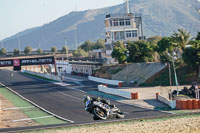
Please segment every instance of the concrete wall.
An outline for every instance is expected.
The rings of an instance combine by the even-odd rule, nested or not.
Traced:
[[[166,104],[172,108],[173,109],[177,108],[176,107],[176,100],[170,100],[160,95],[158,95],[158,99],[156,99]]]
[[[105,93],[114,95],[126,98],[131,99],[139,99],[139,97],[138,93],[134,93],[130,92],[117,89],[112,88],[108,88],[108,87],[103,85],[99,85],[98,88],[98,90]]]
[[[112,80],[100,78],[95,77],[91,76],[88,76],[88,78],[89,80],[101,83],[106,84],[113,85],[117,85],[118,87],[119,83],[123,83],[123,81],[116,80]]]
[[[140,84],[144,82],[153,76],[157,73],[164,69],[166,66],[167,65],[157,62],[155,63],[136,63],[128,64],[125,68],[114,75],[112,75],[112,79],[115,80],[127,81],[125,80],[129,81],[127,82],[129,83],[137,81],[137,84]]]
[[[126,98],[131,99],[131,93],[126,91],[119,90],[117,89],[109,88],[103,85],[98,85],[98,90],[102,92],[114,95],[120,96]]]

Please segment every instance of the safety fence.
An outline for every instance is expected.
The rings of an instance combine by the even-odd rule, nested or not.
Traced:
[[[105,93],[114,95],[130,99],[139,99],[139,94],[138,93],[134,93],[130,92],[117,89],[111,88],[106,87],[108,86],[102,85],[98,85],[98,90]]]

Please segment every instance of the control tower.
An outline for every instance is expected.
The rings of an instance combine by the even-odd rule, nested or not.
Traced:
[[[145,38],[143,34],[142,17],[143,16],[139,13],[131,13],[130,11],[129,4],[128,0],[125,0],[125,4],[124,2],[125,8],[125,13],[111,14],[107,14],[105,20],[105,31],[106,37],[105,41],[106,49],[106,55],[111,55],[113,48],[113,44],[118,41],[122,41],[125,43],[128,41],[133,41],[144,40]]]

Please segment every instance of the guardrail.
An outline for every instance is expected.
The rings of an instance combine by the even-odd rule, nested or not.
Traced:
[[[101,83],[106,84],[112,85],[116,85],[121,87],[124,81],[114,80],[105,79],[91,76],[88,76],[88,78],[89,80]]]

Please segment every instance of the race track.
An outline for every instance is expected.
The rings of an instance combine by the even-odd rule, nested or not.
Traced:
[[[71,80],[67,80],[63,86],[55,84],[42,80],[37,79],[23,74],[20,72],[14,72],[14,77],[10,76],[11,71],[5,70],[0,70],[0,82],[2,83],[16,92],[27,99],[28,99],[41,107],[65,119],[69,120],[69,122],[74,122],[75,124],[90,123],[94,122],[92,115],[87,113],[84,109],[84,104],[82,100],[83,96],[89,91],[97,91],[97,87],[98,83],[86,80],[87,81],[81,81],[78,83]],[[148,117],[168,115],[168,113],[152,110],[142,108],[117,102],[112,100],[112,103],[117,105],[122,111],[124,111],[126,116],[125,119],[142,118]]]

